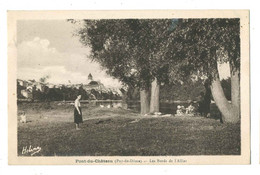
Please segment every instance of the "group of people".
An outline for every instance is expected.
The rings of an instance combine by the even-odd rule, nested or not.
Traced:
[[[184,106],[178,105],[177,108],[176,115],[182,115],[184,114],[193,115],[197,112],[202,116],[206,117],[210,117],[210,111],[211,97],[211,93],[208,82],[205,82],[204,87],[205,85],[205,93],[203,92],[200,93],[200,95],[197,107],[196,108],[194,102],[190,102],[188,107],[186,109]],[[82,123],[83,123],[81,107],[80,101],[81,97],[81,95],[77,95],[77,97],[74,104],[75,108],[74,109],[74,122],[76,125],[76,130],[80,130],[79,126],[81,122]]]
[[[186,114],[190,115],[194,115],[196,111],[196,109],[194,105],[193,106],[193,102],[190,102],[188,107],[186,109],[183,105],[179,105],[177,106],[176,115],[181,115],[179,116]]]
[[[177,108],[176,115],[184,115],[182,114],[194,115],[196,111],[200,113],[200,115],[207,117],[211,116],[210,115],[210,106],[211,100],[210,93],[208,93],[207,90],[205,95],[203,92],[201,92],[197,110],[196,109],[195,105],[194,107],[194,102],[190,102],[188,107],[186,109],[184,106],[178,105]],[[79,124],[83,123],[82,113],[80,101],[81,97],[81,95],[77,95],[77,97],[74,103],[75,108],[74,109],[74,122],[76,125],[76,130],[80,130]],[[25,123],[26,123],[26,117],[24,112],[22,115],[21,113],[21,118],[20,122]]]
[[[206,89],[206,93],[202,92],[200,94],[197,110],[196,109],[195,105],[194,107],[194,102],[190,102],[188,107],[186,109],[184,106],[178,105],[177,108],[176,115],[184,115],[182,114],[194,115],[197,111],[201,115],[205,117],[210,117],[210,111],[211,95],[210,91],[207,91]],[[83,123],[81,105],[80,103],[81,95],[77,95],[77,97],[74,104],[75,108],[74,109],[74,122],[76,125],[76,130],[80,130],[79,126],[81,122],[82,123]]]
[[[191,115],[195,115],[196,111],[197,112],[201,115],[208,118],[209,116],[210,118],[210,108],[211,98],[210,93],[206,91],[206,93],[202,92],[200,94],[199,100],[197,106],[198,107],[194,107],[196,106],[194,102],[190,101],[189,104],[189,105],[186,109],[184,106],[180,105],[177,106],[176,115],[182,115],[186,114]]]

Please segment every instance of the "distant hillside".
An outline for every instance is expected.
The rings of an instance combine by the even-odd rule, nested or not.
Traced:
[[[119,89],[113,88],[106,88],[101,82],[97,81],[91,81],[87,84],[74,84],[64,85],[62,84],[56,85],[48,83],[37,82],[34,80],[29,80],[29,81],[18,79],[17,82],[17,94],[18,100],[27,100],[34,101],[32,100],[41,101],[50,101],[75,100],[77,94],[81,94],[83,100],[120,100],[121,98],[121,92]]]

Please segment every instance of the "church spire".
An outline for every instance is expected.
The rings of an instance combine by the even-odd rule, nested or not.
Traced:
[[[93,77],[91,73],[88,75],[88,80],[91,81],[93,80]]]

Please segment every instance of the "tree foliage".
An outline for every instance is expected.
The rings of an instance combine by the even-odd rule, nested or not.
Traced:
[[[122,19],[118,20],[84,20],[84,26],[76,32],[80,39],[81,43],[86,46],[91,47],[91,58],[95,61],[99,62],[107,71],[107,73],[117,78],[124,83],[132,86],[136,86],[142,88],[149,87],[151,82],[155,77],[159,79],[159,81],[167,81],[168,71],[167,73],[168,67],[167,59],[165,56],[165,50],[169,44],[169,37],[172,31],[173,20],[169,19],[156,19],[152,20],[144,19]]]
[[[172,74],[171,78],[175,78],[179,79],[194,74],[201,76],[199,77],[205,76],[211,78],[218,77],[217,64],[222,63],[230,63],[231,67],[231,70],[239,70],[240,66],[240,24],[239,19],[223,19],[215,18],[213,19],[179,19],[174,31],[171,35],[172,41],[169,46],[172,49],[168,51],[167,56],[170,59],[169,63],[171,63],[170,69],[171,67],[170,73]],[[178,60],[178,64],[176,64],[176,60]]]
[[[91,55],[92,59],[98,62],[106,69],[109,74],[126,84],[133,87],[139,87],[141,91],[143,103],[148,104],[147,95],[147,88],[153,83],[151,94],[150,108],[155,105],[159,110],[159,91],[161,83],[171,83],[178,82],[182,83],[193,77],[205,79],[209,82],[213,98],[227,122],[237,122],[239,118],[239,82],[240,60],[240,20],[233,18],[227,19],[217,18],[211,19],[135,19],[91,20],[84,20],[84,25],[77,33],[82,44],[91,48]],[[225,97],[219,78],[218,65],[222,63],[229,63],[231,70],[231,75],[232,103],[230,104]]]

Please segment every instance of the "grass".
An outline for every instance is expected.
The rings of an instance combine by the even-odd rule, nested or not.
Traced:
[[[22,154],[22,150],[24,146],[41,147],[41,151],[34,156],[147,156],[170,155],[240,155],[240,124],[222,124],[217,120],[204,118],[199,116],[195,117],[155,117],[147,116],[143,117],[133,111],[113,108],[110,109],[97,107],[82,107],[84,121],[79,131],[75,130],[75,126],[73,122],[73,105],[53,103],[48,104],[44,103],[23,103],[18,105],[19,111],[25,111],[27,116],[28,123],[18,123],[18,156],[31,156],[28,154]]]

